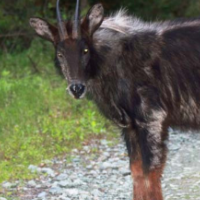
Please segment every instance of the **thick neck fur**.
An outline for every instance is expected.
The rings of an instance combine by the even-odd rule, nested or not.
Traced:
[[[200,100],[200,96],[194,90],[200,87],[200,74],[194,74],[191,70],[195,71],[200,70],[198,55],[200,52],[200,41],[194,36],[194,42],[189,34],[192,27],[192,33],[200,31],[200,19],[187,20],[183,20],[149,23],[143,22],[137,18],[128,16],[122,10],[115,15],[105,19],[100,27],[96,32],[93,39],[94,51],[98,56],[94,56],[95,59],[91,62],[94,68],[98,65],[98,74],[88,82],[88,89],[102,112],[109,118],[120,124],[120,120],[125,120],[121,125],[126,125],[128,119],[124,119],[123,110],[131,117],[135,111],[134,107],[138,104],[140,97],[139,91],[142,87],[147,92],[152,101],[159,101],[159,106],[168,113],[170,109],[170,120],[175,120],[178,125],[182,121],[193,121],[194,125],[200,124],[194,118],[200,114],[196,109]],[[188,54],[187,49],[196,49],[193,53]],[[190,106],[194,109],[190,111],[190,116],[187,114]],[[198,45],[194,46],[195,39]],[[189,30],[188,36],[185,32]],[[191,84],[192,80],[197,82]],[[178,117],[182,120],[177,120]]]

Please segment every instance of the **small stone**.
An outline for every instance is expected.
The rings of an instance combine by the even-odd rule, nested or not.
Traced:
[[[78,179],[76,179],[73,184],[74,187],[81,186],[81,185],[85,185],[85,184],[82,180]]]
[[[106,140],[102,140],[100,141],[101,145],[105,145],[105,147],[108,143],[108,141]]]
[[[44,163],[40,163],[40,167],[45,167],[47,165]]]
[[[119,170],[119,174],[120,172],[123,176],[127,176],[132,174],[131,173],[129,169],[125,168],[120,168]]]
[[[59,196],[59,199],[62,200],[70,200],[72,199],[65,196],[66,195],[63,195]]]
[[[73,149],[72,152],[74,153],[78,153],[78,150],[77,149]]]
[[[53,177],[55,176],[55,175],[54,171],[50,168],[42,168],[41,171],[43,173],[45,173]]]
[[[79,200],[93,200],[90,198],[89,197],[91,196],[89,192],[83,191],[79,191]],[[94,197],[93,199],[94,200]],[[95,200],[96,200],[96,199],[95,198]]]
[[[62,194],[63,193],[63,189],[62,189],[59,187],[52,187],[49,191],[50,193],[54,195],[57,194]]]
[[[57,184],[60,182],[56,181],[53,181],[52,186],[52,187],[56,187],[60,184]]]
[[[98,173],[94,170],[92,170],[88,173],[92,175],[94,175]]]
[[[39,172],[40,171],[40,167],[39,169],[38,167],[33,165],[29,165],[28,169],[33,173]]]
[[[58,185],[62,187],[65,187],[73,185],[72,184],[72,182],[70,181],[61,181],[57,183],[59,184]]]
[[[64,180],[65,180],[69,178],[70,177],[66,174],[63,173],[59,175],[55,178],[59,181]]]
[[[19,183],[15,183],[5,182],[1,185],[5,188],[16,188],[18,184]]]
[[[105,157],[109,157],[110,155],[111,154],[107,152],[103,152],[102,156],[103,155]]]
[[[38,185],[37,183],[36,188],[42,188],[43,186],[39,184]]]
[[[32,181],[28,181],[28,186],[32,187],[36,187],[37,184],[36,183],[34,180],[30,180]]]
[[[87,167],[86,165],[86,169],[90,170],[94,168],[93,167],[92,165],[88,165]]]
[[[88,152],[89,150],[90,152],[90,150],[89,146],[84,146],[83,149]]]
[[[27,187],[23,187],[23,189],[24,191],[28,191],[29,189]]]
[[[81,161],[80,160],[79,158],[75,158],[74,157],[73,162],[77,163]]]
[[[45,198],[47,194],[46,192],[42,192],[38,194],[38,198]]]
[[[1,185],[5,188],[11,188],[11,185],[13,185],[9,182],[5,182]]]
[[[112,164],[108,162],[105,162],[103,163],[99,166],[100,170],[109,169],[107,168],[112,168],[114,166]]]
[[[69,196],[75,197],[76,196],[80,193],[79,192],[77,189],[66,189],[65,191],[65,195],[66,194]]]
[[[90,193],[96,197],[98,197],[102,195],[102,192],[97,189],[94,190]]]

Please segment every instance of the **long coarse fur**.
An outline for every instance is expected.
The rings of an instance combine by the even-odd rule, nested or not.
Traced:
[[[167,137],[167,129],[169,126],[183,128],[193,128],[198,129],[200,126],[200,36],[200,19],[186,20],[182,19],[178,20],[163,22],[149,23],[143,22],[138,18],[127,16],[123,9],[115,15],[105,19],[100,27],[96,32],[94,36],[94,51],[91,57],[94,58],[92,68],[97,70],[97,76],[89,81],[89,91],[102,112],[109,118],[119,124],[119,126],[124,127],[124,132],[130,154],[134,154],[138,145],[130,143],[141,141],[140,146],[145,163],[144,168],[152,168],[164,161],[166,151],[164,141]],[[145,134],[140,133],[141,129]],[[130,132],[126,130],[135,130]],[[144,146],[149,146],[149,149]]]

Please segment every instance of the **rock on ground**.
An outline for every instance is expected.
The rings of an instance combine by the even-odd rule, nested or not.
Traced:
[[[31,165],[28,167],[33,173],[37,172],[40,176],[37,180],[31,180],[24,183],[19,181],[14,183],[4,182],[2,185],[5,191],[9,191],[13,194],[12,199],[29,200],[131,200],[132,194],[132,181],[130,173],[128,159],[125,147],[122,141],[115,145],[111,146],[109,141],[105,140],[92,140],[89,146],[84,146],[80,152],[75,148],[72,152],[73,158],[71,164],[64,160],[53,159],[52,161],[53,165],[42,167]],[[167,163],[162,180],[162,184],[165,200],[200,200],[200,134],[194,134],[173,132],[170,136],[170,140],[168,144],[169,151]],[[2,196],[0,200],[5,200]]]

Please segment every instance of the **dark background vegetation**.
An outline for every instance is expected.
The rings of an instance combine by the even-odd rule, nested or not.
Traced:
[[[106,137],[110,138],[119,136],[118,131],[114,130],[106,120],[101,117],[92,102],[86,101],[74,101],[65,93],[66,83],[56,72],[53,62],[54,54],[54,50],[51,44],[36,37],[28,22],[30,17],[35,16],[41,17],[46,19],[52,23],[56,23],[55,8],[56,0],[2,0],[0,3],[0,173],[0,182],[12,179],[29,179],[36,175],[30,173],[28,169],[28,165],[33,164],[38,164],[56,156],[66,157],[72,148],[81,148],[82,143],[92,137]],[[171,19],[179,17],[195,17],[200,16],[200,0],[102,0],[103,5],[107,15],[124,6],[130,14],[133,14],[145,20],[160,20]],[[63,17],[72,17],[75,5],[75,0],[60,0]],[[98,3],[94,0],[82,0],[82,14],[84,15],[92,4]]]
[[[6,0],[0,2],[0,49],[1,53],[14,52],[20,51],[29,48],[32,40],[33,40],[33,32],[30,28],[28,24],[28,19],[32,16],[37,16],[45,18],[55,23],[56,16],[55,15],[55,10],[56,0],[30,0],[26,1],[22,0]],[[129,12],[134,14],[146,20],[163,19],[170,19],[178,17],[188,17],[199,16],[200,12],[200,0],[114,0],[102,0],[102,2],[107,14],[122,7],[126,7]],[[62,0],[61,3],[61,7],[66,16],[72,16],[76,0]],[[84,14],[89,7],[99,1],[93,0],[82,0],[82,10]]]

